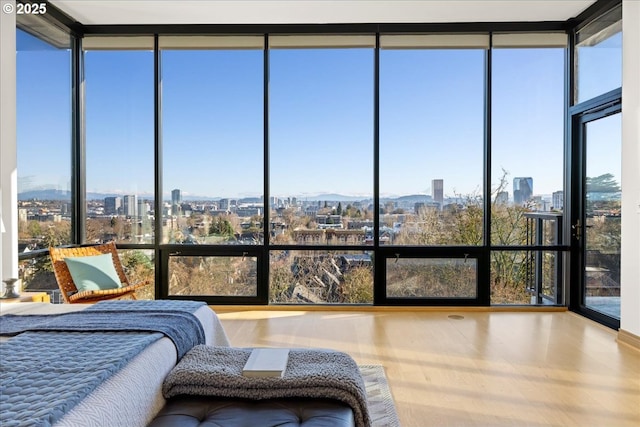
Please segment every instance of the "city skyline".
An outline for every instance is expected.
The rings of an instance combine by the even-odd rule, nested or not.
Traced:
[[[321,193],[313,195],[307,195],[303,197],[295,195],[283,195],[275,196],[271,195],[270,198],[283,199],[296,199],[300,201],[354,201],[373,200],[373,196],[363,196],[334,193]],[[181,192],[180,201],[208,201],[231,200],[247,200],[264,199],[263,195],[239,197],[211,196],[195,195],[182,191],[182,189],[175,189],[169,192],[165,191],[162,200],[165,203],[174,204],[173,192],[177,190]],[[38,190],[19,191],[19,200],[26,200],[35,199],[50,200],[63,199],[70,194],[69,190],[65,191],[53,189],[45,188]],[[132,193],[128,192],[118,193],[101,193],[87,192],[87,200],[96,200],[117,198],[121,199],[127,196],[135,196],[142,199],[151,200],[155,198],[154,194],[148,193]],[[440,201],[434,198],[433,192],[429,190],[432,194],[422,193],[380,195],[380,199],[396,199],[422,197],[436,201]],[[495,195],[495,197],[506,198],[510,201],[515,201],[512,191],[501,191]],[[539,197],[545,197],[550,198],[563,190],[557,190],[548,194],[531,193],[530,198]],[[443,200],[449,201],[460,200],[462,196],[442,194]]]

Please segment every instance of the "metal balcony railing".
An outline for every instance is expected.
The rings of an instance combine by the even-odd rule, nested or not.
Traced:
[[[530,250],[527,257],[527,289],[531,296],[531,304],[563,304],[562,280],[563,274],[563,250]],[[529,212],[525,214],[526,224],[527,245],[534,246],[559,246],[563,244],[562,230],[563,218],[563,212]]]

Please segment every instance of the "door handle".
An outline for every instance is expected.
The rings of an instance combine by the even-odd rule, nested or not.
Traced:
[[[593,225],[583,225],[581,221],[582,220],[577,220],[576,224],[572,225],[571,227],[573,231],[573,234],[577,240],[580,240],[583,236],[584,229],[593,227]]]
[[[573,235],[579,242],[580,238],[581,240],[583,227],[581,221],[582,220],[577,220],[576,224],[572,225],[571,228],[573,231]]]

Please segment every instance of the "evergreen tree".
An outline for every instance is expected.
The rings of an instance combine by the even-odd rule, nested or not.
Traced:
[[[587,192],[596,193],[615,193],[621,191],[620,185],[615,181],[613,174],[608,173],[595,177],[586,177],[586,184]]]

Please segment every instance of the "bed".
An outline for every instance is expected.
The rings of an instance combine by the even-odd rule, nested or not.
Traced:
[[[57,427],[94,426],[125,426],[129,427],[146,426],[167,402],[162,395],[162,382],[178,361],[177,348],[173,341],[165,336],[150,343],[118,371],[103,382],[55,421],[53,425]],[[86,310],[91,305],[73,304],[22,303],[8,304],[0,304],[0,314],[31,315],[67,313]],[[202,326],[205,344],[219,346],[229,346],[229,341],[215,313],[205,305],[192,312]],[[12,355],[2,350],[2,365],[9,367],[12,362]],[[0,337],[0,349],[7,348],[9,337]],[[17,423],[14,425],[30,425]],[[6,410],[3,404],[2,411]]]

